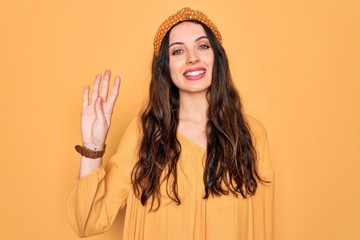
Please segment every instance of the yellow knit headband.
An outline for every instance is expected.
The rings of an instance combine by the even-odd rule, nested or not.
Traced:
[[[167,32],[176,24],[181,21],[194,20],[201,22],[211,29],[211,30],[219,42],[222,43],[222,38],[220,33],[217,28],[206,15],[199,11],[191,9],[187,7],[182,9],[164,21],[160,26],[155,36],[154,43],[154,51],[155,55],[158,55],[162,41]]]

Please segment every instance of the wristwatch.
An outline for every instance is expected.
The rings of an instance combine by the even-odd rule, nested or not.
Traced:
[[[99,158],[103,156],[105,152],[106,145],[104,145],[104,149],[101,151],[95,151],[91,149],[87,148],[84,146],[76,145],[75,148],[75,150],[83,156],[87,158],[89,158],[94,159]]]

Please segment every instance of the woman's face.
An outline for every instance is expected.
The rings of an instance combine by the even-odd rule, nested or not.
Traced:
[[[210,42],[202,26],[199,24],[191,22],[184,22],[175,26],[171,31],[169,35],[169,59],[170,73],[172,81],[179,89],[180,93],[194,93],[205,92],[210,87],[212,80],[212,72],[214,60],[214,53],[210,45]]]

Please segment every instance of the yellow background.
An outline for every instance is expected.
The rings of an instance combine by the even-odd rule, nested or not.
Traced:
[[[121,91],[115,111],[112,128],[108,138],[107,157],[113,153],[125,127],[141,106],[148,87],[153,37],[159,25],[166,17],[185,6],[202,10],[215,22],[223,36],[223,44],[229,55],[232,72],[248,113],[259,119],[267,127],[272,157],[276,171],[275,230],[276,240],[343,239],[351,240],[360,239],[360,111],[360,1],[307,0],[303,1],[276,0],[272,1],[218,0],[167,1],[159,0],[141,2],[114,0],[101,1],[39,0],[35,1],[3,0],[0,4],[0,38],[1,120],[0,239],[41,239],[64,240],[77,239],[67,220],[66,213],[67,196],[76,177],[79,165],[79,157],[72,147],[80,142],[79,119],[83,86],[92,82],[96,73],[102,73],[105,67],[122,76]],[[109,232],[90,239],[121,239],[123,215],[122,211]]]

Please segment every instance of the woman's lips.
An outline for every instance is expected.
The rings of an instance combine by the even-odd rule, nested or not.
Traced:
[[[196,80],[200,79],[205,76],[206,70],[207,69],[201,68],[193,68],[195,69],[190,69],[185,71],[184,76],[187,80]]]

